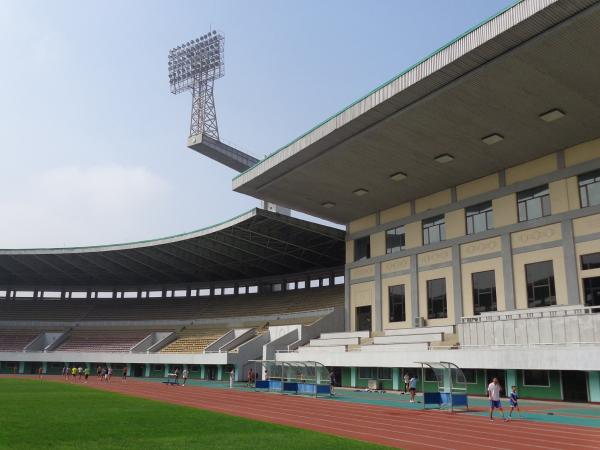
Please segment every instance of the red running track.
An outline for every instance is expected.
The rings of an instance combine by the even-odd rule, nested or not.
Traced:
[[[123,384],[118,378],[110,384],[99,383],[94,378],[87,386],[93,388],[219,412],[252,419],[307,429],[380,444],[407,449],[570,449],[600,449],[600,429],[588,427],[548,424],[524,420],[505,422],[497,418],[493,423],[486,417],[437,411],[422,411],[311,398],[277,394],[188,386],[169,386],[159,383],[130,380]]]

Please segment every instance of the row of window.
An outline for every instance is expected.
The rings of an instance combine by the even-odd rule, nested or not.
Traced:
[[[551,215],[549,188],[547,184],[517,193],[517,206],[519,223]],[[493,228],[493,210],[491,200],[465,208],[466,229],[467,235],[479,233]],[[588,207],[600,204],[600,170],[578,176],[581,207]],[[422,221],[423,246],[445,240],[445,215],[439,215]],[[386,254],[398,252],[405,248],[405,236],[404,225],[386,230]],[[370,258],[370,236],[365,237],[354,240],[354,261]]]
[[[544,261],[525,265],[528,308],[556,305],[556,292],[552,261]],[[494,270],[485,271],[472,273],[473,310],[475,315],[490,311],[497,311],[496,283]],[[447,318],[446,282],[445,278],[427,280],[427,319]],[[389,303],[389,322],[401,322],[406,321],[406,307],[405,284],[388,287]],[[584,297],[586,306],[600,306],[600,277],[583,278]],[[583,269],[600,267],[600,252],[588,255],[582,255],[581,260]]]

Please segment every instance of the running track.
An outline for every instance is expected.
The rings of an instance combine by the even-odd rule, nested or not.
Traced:
[[[550,424],[521,420],[504,422],[497,418],[493,423],[485,417],[435,411],[421,411],[390,407],[338,402],[329,400],[285,395],[190,386],[180,387],[131,379],[124,384],[117,378],[109,385],[97,382],[93,377],[87,387],[214,411],[257,420],[307,429],[409,450],[420,449],[600,449],[600,428]],[[58,380],[62,377],[46,377]]]

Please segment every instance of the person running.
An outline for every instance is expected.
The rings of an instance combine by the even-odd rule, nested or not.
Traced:
[[[63,378],[67,381],[68,381],[69,375],[69,370],[68,366],[65,365],[63,368]]]
[[[404,393],[408,393],[409,392],[409,388],[410,376],[408,372],[407,371],[404,375],[403,380],[404,378]]]
[[[102,367],[99,365],[97,365],[97,377],[99,381],[101,381],[103,376],[102,371]]]
[[[502,389],[497,378],[493,378],[492,382],[488,386],[487,390],[490,404],[490,421],[494,420],[493,415],[494,409],[499,409],[502,415],[502,417],[505,421],[507,420],[504,414],[500,399],[500,392]]]
[[[102,383],[102,381],[106,381],[107,375],[107,371],[105,367],[102,367],[101,370],[99,379]]]
[[[76,381],[77,373],[77,369],[74,365],[71,369],[71,373],[73,381]]]
[[[248,369],[247,382],[247,387],[252,387],[253,383],[253,379],[254,375],[252,367]]]
[[[112,374],[113,372],[112,367],[108,367],[106,376],[107,380],[107,383],[109,383],[111,382]]]
[[[232,368],[229,373],[229,387],[230,389],[233,388],[233,385],[235,373],[233,368]]]
[[[87,365],[86,368],[84,370],[84,384],[87,384],[90,373],[91,372],[89,367]]]
[[[43,368],[44,367],[40,366],[37,371],[38,375],[38,377],[41,381],[43,374]]]
[[[416,392],[417,386],[417,378],[414,376],[409,376],[408,390],[410,394],[410,403],[414,403],[415,401]]]
[[[78,379],[80,383],[83,376],[83,369],[80,365],[77,370],[78,375]]]
[[[128,372],[128,368],[126,364],[123,368],[122,373],[122,382],[126,382],[127,380]]]
[[[518,403],[519,396],[518,395],[516,386],[512,386],[511,391],[509,398],[509,400],[511,407],[508,419],[510,420],[512,416],[513,411],[516,409],[518,413],[519,418],[521,418],[520,409]]]
[[[187,368],[184,368],[182,372],[182,386],[185,386],[188,378],[189,376],[189,372]]]

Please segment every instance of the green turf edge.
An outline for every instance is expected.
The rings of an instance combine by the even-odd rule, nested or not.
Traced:
[[[127,395],[45,380],[17,379],[0,378],[0,449],[23,449],[41,448],[50,449],[174,449],[272,449],[276,448],[299,449],[382,449],[386,447],[309,430],[257,421],[226,414]]]

